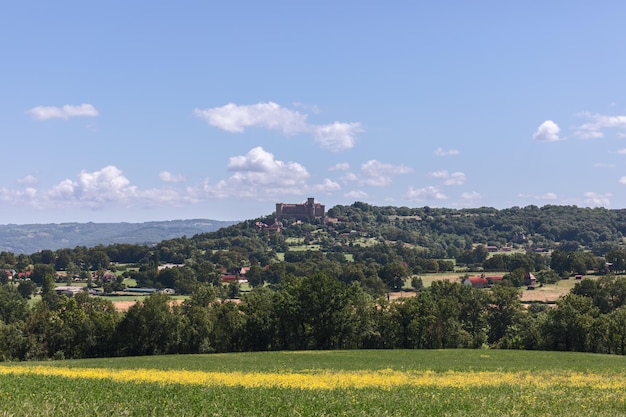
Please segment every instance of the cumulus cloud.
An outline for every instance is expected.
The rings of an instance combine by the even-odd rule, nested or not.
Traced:
[[[301,196],[311,192],[332,193],[341,189],[339,184],[329,179],[324,179],[313,185],[309,185],[307,181],[310,175],[303,166],[295,162],[285,162],[278,160],[269,152],[258,147],[250,150],[247,154],[230,157],[227,167],[231,174],[227,178],[212,182],[207,179],[198,184],[176,188],[172,185],[154,188],[141,188],[131,182],[118,167],[111,165],[95,171],[83,170],[74,178],[67,178],[46,190],[38,190],[32,186],[21,190],[0,188],[0,201],[13,205],[22,204],[42,209],[53,208],[87,208],[97,210],[112,207],[120,208],[166,206],[178,206],[197,203],[217,198],[253,198],[259,200],[272,200],[287,195],[296,195]],[[184,180],[183,176],[162,170],[159,177],[164,181],[172,184]]]
[[[352,148],[356,141],[356,134],[364,130],[360,123],[352,123],[336,122],[325,125],[315,125],[307,122],[308,116],[297,111],[285,108],[273,102],[262,102],[252,105],[238,105],[231,103],[224,106],[205,109],[196,108],[193,113],[198,117],[203,119],[213,126],[229,132],[240,133],[249,127],[258,127],[278,131],[285,135],[302,134],[312,135],[314,139],[324,149],[337,152]]]
[[[336,122],[327,125],[315,126],[312,128],[314,133],[315,140],[320,144],[321,148],[336,152],[345,150],[354,147],[356,140],[356,134],[363,131],[360,123],[347,123]]]
[[[559,135],[560,129],[556,123],[551,120],[546,120],[540,125],[535,133],[534,132],[533,138],[538,141],[542,141],[547,142],[557,141],[561,140]]]
[[[626,185],[626,176],[622,176],[618,181],[621,185],[622,184]]]
[[[31,175],[27,175],[27,176],[21,178],[17,180],[17,183],[23,185],[35,185],[38,183],[38,179],[35,177]]]
[[[443,184],[447,186],[462,185],[466,182],[466,175],[461,172],[456,172],[450,173],[446,170],[441,170],[443,171],[438,171],[428,174],[433,178],[439,179],[443,181]]]
[[[357,200],[362,199],[368,198],[368,194],[366,192],[359,190],[354,190],[344,194],[344,197]]]
[[[527,199],[540,200],[554,200],[558,199],[558,195],[552,192],[547,192],[543,194],[526,194],[522,193],[518,194],[518,197]]]
[[[427,186],[429,187],[419,188],[410,187],[405,197],[411,201],[419,202],[437,200],[442,200],[447,199],[447,196],[443,193],[436,187],[432,186]]]
[[[463,192],[461,195],[461,199],[468,202],[480,200],[483,196],[479,193],[474,191],[470,192]]]
[[[589,139],[604,138],[607,129],[613,129],[618,131],[618,136],[622,137],[626,132],[626,115],[621,115],[613,116],[598,114],[592,114],[585,112],[580,115],[588,120],[588,122],[582,124],[575,129],[575,135],[584,139]]]
[[[299,133],[307,130],[306,116],[298,112],[284,108],[273,102],[261,103],[263,102],[252,105],[238,105],[231,103],[224,106],[206,109],[195,109],[194,114],[199,117],[204,119],[211,125],[230,132],[244,132],[246,127],[261,127],[273,130],[278,130],[285,134],[290,134]]]
[[[314,185],[312,188],[313,191],[318,192],[327,193],[331,193],[337,191],[341,189],[341,186],[337,183],[327,178],[325,179],[324,179],[322,183]]]
[[[410,173],[412,169],[403,165],[398,165],[386,163],[382,163],[376,160],[369,160],[361,165],[360,170],[360,175],[352,174],[343,176],[341,179],[357,181],[360,185],[381,187],[390,185],[392,182],[392,176]]]
[[[435,149],[434,154],[434,155],[443,157],[448,156],[453,156],[458,155],[461,153],[456,149],[449,149],[447,150],[440,147],[439,147]]]
[[[18,190],[2,187],[0,190],[0,201],[1,201],[7,204],[29,204],[33,206],[39,206],[38,193],[36,189],[32,187],[28,187],[22,190]]]
[[[67,120],[72,117],[95,117],[99,115],[98,110],[91,104],[81,104],[79,105],[65,105],[61,107],[51,106],[38,106],[26,111],[27,114],[38,120],[42,121],[50,119],[58,118]]]
[[[347,171],[351,168],[350,167],[349,163],[345,162],[343,163],[339,163],[329,169],[332,171]]]
[[[185,181],[185,177],[183,175],[170,173],[169,171],[161,171],[159,175],[160,179],[165,182],[169,182],[174,183],[183,182]]]
[[[48,193],[48,197],[52,200],[60,202],[81,202],[92,207],[96,207],[113,202],[123,202],[135,195],[137,191],[136,187],[130,185],[130,181],[123,175],[121,170],[114,166],[110,165],[98,171],[89,172],[84,170],[77,176],[76,180],[66,179],[55,186]]]
[[[358,180],[359,178],[355,173],[351,172],[347,172],[346,174],[341,176],[341,180],[345,183],[353,182]]]
[[[610,199],[613,195],[609,193],[602,194],[594,192],[587,192],[583,195],[585,196],[584,202],[592,206],[605,207],[610,206]]]
[[[273,198],[277,195],[290,194],[299,195],[307,190],[306,181],[310,176],[306,168],[295,162],[285,162],[275,159],[273,154],[266,151],[261,147],[255,147],[245,155],[234,156],[229,159],[228,169],[233,172],[232,176],[219,182],[213,186],[206,184],[203,189],[210,195],[218,197],[260,197],[266,199]]]
[[[178,191],[169,189],[141,189],[131,184],[129,179],[125,177],[120,169],[112,164],[96,171],[81,171],[75,179],[65,179],[48,190],[38,191],[34,189],[27,189],[27,193],[19,192],[22,203],[26,203],[39,208],[79,208],[104,209],[112,206],[119,207],[133,207],[142,206],[146,207],[164,204],[179,205],[182,197]]]
[[[623,155],[626,155],[626,148],[622,148],[624,149],[617,150],[615,153]]]

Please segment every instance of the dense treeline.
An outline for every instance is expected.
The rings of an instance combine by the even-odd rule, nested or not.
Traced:
[[[415,348],[482,347],[594,351],[625,354],[626,348],[626,280],[618,275],[626,272],[626,250],[622,241],[626,225],[626,211],[556,206],[499,209],[453,209],[378,207],[358,203],[330,208],[328,222],[285,220],[280,233],[265,230],[262,224],[273,224],[273,216],[247,221],[209,233],[167,240],[153,246],[125,244],[42,251],[29,255],[0,252],[0,352],[5,359],[51,358],[290,349]],[[170,305],[167,295],[155,294],[124,313],[117,313],[110,302],[84,294],[71,298],[56,295],[54,279],[79,280],[108,292],[125,289],[124,278],[133,278],[140,287],[171,288],[190,297],[180,305]],[[553,283],[572,274],[596,274],[597,280],[584,280],[554,307],[537,304],[526,308],[520,304],[516,287],[522,286],[528,273],[534,273],[540,283]],[[504,271],[504,284],[480,291],[458,283],[438,282],[423,290],[418,274],[444,271],[464,273]],[[386,293],[400,290],[412,277],[417,296],[389,302]],[[236,281],[224,287],[221,276],[244,274],[253,290],[241,295]],[[28,299],[36,292],[43,296],[30,309]],[[5,270],[15,271],[11,281]],[[162,270],[164,263],[177,265]],[[240,297],[241,304],[227,300]]]
[[[0,290],[0,355],[5,360],[100,357],[109,356],[308,349],[473,348],[480,347],[598,352],[626,354],[626,278],[608,275],[596,280],[582,280],[569,295],[559,300],[555,308],[536,303],[527,308],[520,303],[517,288],[499,284],[488,290],[479,290],[457,283],[438,281],[413,296],[389,302],[384,297],[375,299],[355,283],[347,284],[323,274],[315,274],[308,277],[287,279],[276,288],[260,287],[245,295],[239,304],[219,297],[219,289],[207,284],[198,287],[191,297],[180,304],[173,304],[166,294],[154,294],[133,306],[125,314],[117,313],[110,302],[80,294],[73,298],[47,293],[31,310],[12,285],[2,284]]]

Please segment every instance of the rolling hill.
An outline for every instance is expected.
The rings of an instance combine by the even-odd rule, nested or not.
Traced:
[[[105,245],[116,243],[145,244],[153,244],[169,239],[213,231],[237,223],[236,221],[221,221],[205,219],[189,219],[187,220],[155,221],[140,223],[92,223],[28,224],[18,225],[14,224],[0,225],[0,251],[6,251],[18,254],[28,254],[47,249],[52,250],[82,246],[92,247],[100,244]]]

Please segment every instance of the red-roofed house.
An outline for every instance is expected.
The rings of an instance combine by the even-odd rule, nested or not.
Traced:
[[[489,283],[487,279],[481,276],[473,276],[465,279],[463,283],[464,285],[471,286],[474,288],[485,288],[489,287]]]

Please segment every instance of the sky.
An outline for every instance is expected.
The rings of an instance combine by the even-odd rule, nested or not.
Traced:
[[[379,206],[466,208],[559,205],[626,209],[626,1],[413,1],[183,1],[26,1],[4,2],[0,16],[0,141],[3,168],[0,172],[0,224],[83,222],[135,222],[182,219],[246,220],[271,214],[278,202],[301,203],[311,196],[328,208],[360,201]]]

